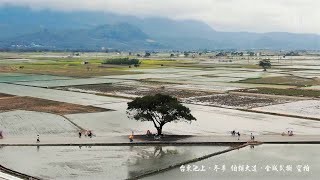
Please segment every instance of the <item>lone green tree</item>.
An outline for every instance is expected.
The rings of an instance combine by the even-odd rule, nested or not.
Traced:
[[[191,122],[196,119],[191,113],[190,109],[181,104],[177,99],[168,95],[158,94],[154,95],[148,95],[140,98],[140,96],[131,102],[128,103],[127,113],[129,118],[139,121],[151,121],[154,125],[157,130],[157,135],[162,135],[162,129],[165,124],[172,122],[176,122],[180,121]]]
[[[264,59],[266,60],[263,60],[259,62],[259,66],[263,68],[265,72],[266,70],[267,72],[267,69],[271,68],[271,64],[270,60]]]

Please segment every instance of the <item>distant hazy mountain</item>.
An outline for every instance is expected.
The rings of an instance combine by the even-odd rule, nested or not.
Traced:
[[[216,31],[206,24],[199,21],[176,21],[163,18],[147,18],[143,19],[132,16],[123,16],[110,13],[96,12],[62,12],[47,10],[35,11],[27,8],[19,7],[5,6],[0,8],[0,48],[15,47],[15,45],[42,47],[60,49],[101,49],[102,47],[129,50],[173,49],[182,50],[213,49],[313,49],[320,49],[320,36],[313,34],[274,33],[263,33],[265,34],[242,32],[220,32]]]
[[[121,23],[121,24],[108,25],[104,25],[89,29],[58,30],[50,30],[46,29],[33,33],[29,33],[15,37],[11,37],[7,38],[0,42],[0,46],[7,47],[33,48],[37,48],[57,50],[69,49],[86,50],[100,50],[103,48],[110,48],[122,50],[141,50],[160,49],[164,48],[164,47],[152,39],[138,28],[135,26],[128,24]]]

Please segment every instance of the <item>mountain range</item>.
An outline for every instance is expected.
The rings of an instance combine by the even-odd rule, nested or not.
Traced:
[[[114,13],[82,11],[74,12],[64,12],[49,10],[34,10],[25,7],[3,6],[0,9],[0,49],[41,48],[52,50],[100,50],[104,48],[124,50],[193,50],[209,49],[211,50],[220,49],[237,49],[241,50],[256,49],[287,50],[320,50],[320,36],[316,34],[298,34],[283,32],[257,33],[243,32],[220,32],[215,30],[204,22],[191,20],[180,21],[157,17],[147,18],[140,18],[132,16],[119,15]]]

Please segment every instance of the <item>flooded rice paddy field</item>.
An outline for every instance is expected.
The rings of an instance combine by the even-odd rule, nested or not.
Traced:
[[[71,86],[62,88],[58,88],[60,89],[79,92],[85,92],[97,94],[116,95],[118,95],[126,97],[139,97],[147,95],[153,95],[158,94],[158,93],[171,95],[177,98],[187,98],[191,97],[200,96],[211,95],[215,93],[211,92],[196,90],[188,90],[172,88],[169,86],[154,86],[152,85],[147,87],[147,86],[140,87],[138,86],[119,85],[111,84],[90,84],[92,85],[87,85]]]
[[[172,123],[164,126],[164,133],[169,134],[173,134],[208,135],[228,135],[230,131],[234,129],[248,135],[252,132],[255,134],[280,134],[288,128],[293,129],[296,134],[307,135],[314,135],[319,134],[320,123],[317,121],[303,120],[299,119],[260,114],[248,113],[240,113],[236,111],[225,110],[217,108],[206,109],[193,107],[192,109],[197,120],[191,124],[187,123]],[[24,136],[40,134],[45,135],[70,136],[74,136],[78,130],[62,117],[55,115],[32,112],[12,111],[14,112],[1,113],[1,126],[5,135],[14,136]],[[128,119],[126,113],[119,113],[115,111],[98,113],[82,114],[67,115],[68,118],[81,127],[92,130],[98,136],[117,136],[128,135],[133,131],[137,134],[145,134],[147,130],[155,131],[153,124],[147,122],[143,123]]]
[[[93,84],[116,83],[124,82],[125,80],[110,79],[98,78],[89,78],[85,79],[66,79],[60,80],[62,79],[57,80],[45,81],[40,81],[22,82],[15,82],[15,84],[25,85],[29,86],[44,87],[56,87],[73,86],[87,84]]]
[[[90,105],[104,108],[109,109],[115,109],[113,108],[108,108],[110,104],[124,102],[129,102],[127,101],[129,100],[110,97],[104,97],[90,94],[71,92],[51,89],[43,88],[31,87],[19,85],[0,83],[0,92],[2,93],[20,96],[27,96],[34,97],[51,100],[76,104],[85,105]]]
[[[203,166],[206,171],[190,172],[183,172],[178,168],[156,175],[145,178],[144,179],[156,180],[167,179],[222,179],[234,179],[253,180],[260,179],[267,180],[271,179],[276,180],[302,180],[300,179],[309,180],[316,180],[320,175],[319,168],[320,170],[320,158],[319,145],[263,145],[259,146],[255,146],[254,148],[246,147],[242,149],[233,151],[201,161],[189,165],[201,167]],[[223,171],[223,166],[225,166],[225,171]],[[256,166],[256,171],[254,171],[254,166]],[[290,166],[292,167],[292,171],[290,171]],[[249,166],[247,170],[247,166]]]
[[[237,90],[242,89],[239,87],[234,87],[226,85],[212,85],[206,84],[208,85],[198,84],[192,84],[194,85],[189,84],[186,84],[182,85],[173,85],[172,88],[179,89],[185,89],[194,90],[211,91],[224,91]]]
[[[4,137],[24,136],[25,137],[35,137],[39,134],[43,135],[64,136],[68,136],[76,134],[78,132],[78,128],[77,128],[64,118],[60,116],[52,114],[36,112],[16,110],[18,111],[15,111],[0,113],[0,126],[3,133]]]
[[[301,101],[293,102],[282,104],[268,106],[256,108],[254,109],[266,112],[278,113],[283,114],[287,114],[301,116],[315,118],[319,118],[320,116],[320,101],[318,100],[304,100],[306,101]]]
[[[68,86],[72,85],[91,84],[112,83],[116,83],[133,80],[150,80],[162,82],[167,81],[167,82],[183,84],[202,84],[206,85],[208,82],[214,85],[214,83],[221,82],[232,84],[235,82],[251,78],[274,77],[288,75],[292,75],[309,77],[311,78],[320,75],[311,69],[297,70],[270,69],[268,72],[263,72],[259,69],[233,68],[219,68],[203,69],[176,68],[134,69],[130,69],[127,71],[139,72],[143,74],[102,76],[91,78],[74,78],[58,76],[28,74],[10,73],[0,74],[0,82],[7,82],[20,84],[33,86],[46,87]]]
[[[314,121],[303,119],[294,118],[247,112],[242,111],[197,105],[184,104],[190,108],[197,121],[190,123],[171,123],[164,126],[164,133],[171,134],[210,135],[226,135],[232,130],[236,130],[246,134],[254,133],[255,134],[280,134],[288,128],[294,129],[295,134],[315,135],[319,133],[320,125],[320,121]],[[148,129],[154,131],[153,123],[139,122],[127,118],[126,110],[127,106],[126,101],[121,102],[115,101],[111,98],[108,104],[102,102],[108,101],[110,97],[98,97],[100,104],[93,99],[81,99],[81,96],[87,95],[82,93],[66,92],[72,95],[78,95],[79,103],[92,104],[96,107],[109,108],[116,111],[111,111],[95,113],[85,113],[66,115],[68,119],[85,129],[93,130],[97,136],[111,136],[128,135],[132,130],[137,134],[144,134]],[[39,133],[43,135],[54,135],[63,136],[74,135],[78,129],[62,117],[57,115],[37,112],[23,111],[0,112],[0,123],[5,135],[18,136],[34,135]],[[67,101],[73,101],[71,97],[64,100]],[[50,96],[58,99],[59,97]]]
[[[0,163],[4,166],[26,174],[45,179],[124,179],[137,176],[145,173],[151,171],[167,167],[174,164],[212,153],[222,151],[230,147],[205,146],[201,147],[197,146],[188,147],[184,146],[175,147],[171,146],[154,146],[108,147],[99,147],[95,146],[91,147],[81,146],[83,147],[0,147]]]
[[[205,68],[194,68],[188,67],[184,68],[170,67],[145,68],[137,69],[129,69],[126,71],[142,73],[140,74],[120,75],[100,76],[89,78],[75,78],[59,76],[12,73],[4,73],[0,75],[0,82],[7,83],[11,83],[28,86],[43,87],[49,88],[81,85],[94,84],[105,84],[107,83],[117,85],[128,85],[138,87],[144,86],[146,87],[144,82],[157,82],[163,86],[171,84],[173,89],[181,89],[196,90],[199,88],[205,91],[216,91],[225,92],[231,90],[260,87],[277,88],[295,88],[295,86],[285,85],[264,84],[244,83],[238,83],[247,79],[258,78],[265,78],[285,76],[294,76],[308,78],[318,77],[319,73],[314,70],[310,69],[296,70],[298,69],[287,69],[281,66],[279,67],[283,69],[270,69],[266,72],[264,72],[260,69],[255,69],[231,67],[215,67],[207,69]],[[125,93],[117,92],[113,95],[127,94]]]
[[[296,134],[307,135],[315,135],[319,134],[320,125],[320,121],[314,121],[302,119],[271,115],[254,113],[228,109],[224,109],[220,108],[186,104],[186,106],[190,108],[192,113],[197,119],[197,121],[193,121],[191,124],[182,122],[180,123],[170,123],[165,125],[163,129],[164,133],[171,134],[210,135],[229,135],[229,131],[236,130],[249,135],[253,132],[255,134],[280,134],[288,128],[292,128]],[[100,136],[121,135],[128,135],[132,130],[137,134],[145,134],[147,130],[155,131],[152,122],[139,122],[129,119],[125,113],[126,103],[118,103],[119,109],[123,108],[122,112],[115,111],[86,114],[79,114],[67,115],[68,118],[80,126],[83,127],[94,130],[96,134]]]
[[[126,112],[127,104],[129,100],[125,99],[94,95],[102,91],[93,89],[79,88],[79,92],[71,92],[61,87],[70,88],[78,86],[109,84],[117,86],[132,87],[139,92],[143,88],[149,91],[163,86],[169,90],[175,91],[202,91],[207,93],[226,92],[232,90],[263,87],[278,88],[284,89],[301,87],[286,85],[239,83],[243,80],[273,77],[294,76],[306,78],[317,78],[320,74],[317,70],[319,60],[312,59],[295,59],[280,61],[273,59],[276,68],[264,72],[260,69],[253,69],[237,66],[248,63],[258,62],[260,60],[241,61],[236,59],[231,63],[236,66],[227,67],[197,68],[177,68],[171,67],[155,68],[127,69],[141,74],[104,76],[88,78],[81,78],[45,75],[13,73],[0,73],[0,93],[22,96],[27,96],[63,102],[104,108],[115,110],[106,112],[70,114],[65,116],[84,129],[90,129],[98,136],[103,136],[107,137],[129,135],[132,131],[136,134],[145,134],[148,129],[155,133],[153,123],[139,122],[128,119]],[[0,147],[0,164],[20,172],[46,179],[106,179],[123,179],[140,175],[155,169],[169,166],[175,163],[223,150],[229,147],[115,147],[84,147]],[[243,134],[279,134],[291,128],[297,135],[319,135],[320,121],[314,121],[303,119],[241,111],[216,107],[210,107],[204,105],[215,105],[229,108],[237,107],[254,108],[258,106],[255,110],[319,118],[319,99],[292,102],[280,99],[271,102],[268,98],[255,98],[256,102],[251,101],[247,96],[243,99],[239,96],[233,98],[228,95],[222,99],[217,97],[201,100],[198,105],[193,105],[196,101],[185,101],[197,120],[191,124],[185,123],[173,123],[165,125],[163,130],[165,134],[198,135],[226,135],[232,130],[239,131]],[[210,170],[204,172],[182,173],[177,169],[147,178],[148,179],[235,179],[291,179],[316,179],[320,174],[314,169],[319,169],[320,160],[317,145],[261,145],[253,149],[249,147],[211,158],[194,164],[213,168],[217,165],[226,165],[229,171],[221,173]],[[0,113],[0,129],[4,131],[4,136],[19,137],[30,136],[34,137],[39,134],[52,138],[57,137],[75,136],[79,129],[62,116],[46,113],[18,110]],[[230,171],[231,165],[247,165],[262,167],[269,165],[309,165],[311,170],[308,174],[295,172],[282,174],[265,172],[260,168],[258,173],[243,173]],[[124,92],[115,90],[115,94],[123,96],[136,94],[132,92]],[[202,98],[209,94],[195,94],[188,95],[188,98]],[[0,99],[9,97],[0,94]],[[316,88],[319,86],[312,86],[304,88]],[[224,64],[215,60],[215,64]],[[255,105],[246,107],[248,103]],[[247,104],[240,104],[248,101]],[[50,89],[56,87],[60,89]],[[203,63],[212,63],[208,61]]]
[[[277,104],[282,104],[290,102],[295,101],[295,100],[287,98],[280,98],[268,97],[249,95],[243,95],[233,94],[227,93],[229,94],[218,94],[206,96],[196,97],[187,98],[183,100],[183,102],[188,103],[203,105],[215,106],[231,108],[248,109],[259,107],[262,107]]]
[[[223,135],[228,134],[232,130],[237,130],[247,134],[254,132],[257,134],[280,134],[287,128],[292,128],[296,134],[311,134],[309,135],[319,134],[320,121],[314,121],[302,119],[278,116],[248,112],[197,105],[186,104],[191,110],[197,120],[191,124],[185,123],[172,123],[164,126],[164,132],[171,134],[181,134],[204,135],[220,134]],[[2,83],[0,86],[0,92],[10,94],[35,97],[57,101],[104,108],[116,111],[97,113],[85,113],[70,115],[66,116],[83,128],[93,130],[99,135],[105,136],[112,135],[126,135],[132,131],[144,133],[149,129],[151,130],[154,128],[152,124],[138,122],[128,119],[126,113],[127,103],[129,100],[110,97],[100,96],[89,94],[41,88],[22,86]],[[20,115],[20,113],[12,112],[15,115]],[[17,127],[14,131],[19,128]]]
[[[5,82],[9,83],[18,82],[28,82],[45,81],[43,82],[51,81],[62,80],[71,79],[73,78],[60,76],[44,75],[26,74],[19,74],[9,73],[1,74],[0,72],[0,82]]]

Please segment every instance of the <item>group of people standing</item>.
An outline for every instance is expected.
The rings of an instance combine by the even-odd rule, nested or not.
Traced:
[[[240,134],[241,136],[240,132],[236,132],[234,129],[232,132],[231,130],[231,135],[233,136],[237,136],[238,138],[239,141],[240,139]],[[251,132],[251,136],[250,137],[253,142],[255,139],[255,138]]]
[[[91,138],[93,137],[93,135],[92,131],[88,130],[84,130],[86,131],[79,131],[79,138],[83,137],[82,136],[82,134],[84,134],[86,138],[87,136]]]
[[[256,140],[255,139],[255,138],[251,132],[251,136],[250,136],[252,141]]]
[[[239,141],[240,139],[240,132],[236,132],[234,129],[232,132],[231,130],[231,135],[233,136],[237,136]]]
[[[287,134],[284,132],[283,131],[282,136],[287,136],[285,135],[292,136],[293,136],[293,131],[288,131]]]

